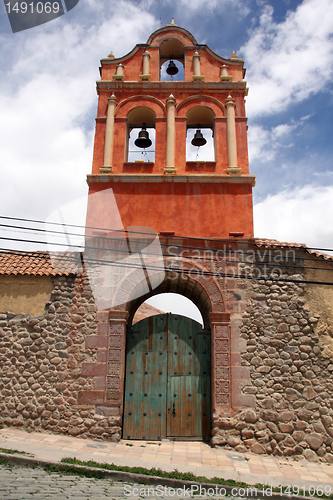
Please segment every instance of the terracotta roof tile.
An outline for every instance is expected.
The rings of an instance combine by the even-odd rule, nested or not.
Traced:
[[[31,275],[50,276],[75,274],[80,272],[80,253],[62,252],[55,253],[41,252],[2,251],[4,252],[0,252],[0,275],[19,275]]]
[[[328,254],[319,250],[308,248],[305,244],[301,243],[297,243],[279,242],[278,240],[272,239],[258,238],[254,238],[254,243],[257,247],[272,248],[295,248],[304,249],[307,253],[319,258],[323,258],[325,260],[333,260],[333,255]]]

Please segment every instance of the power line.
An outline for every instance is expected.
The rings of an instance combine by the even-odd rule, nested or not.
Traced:
[[[286,269],[293,269],[299,267],[311,270],[332,271],[333,268],[321,267],[316,267],[293,264],[284,264],[280,262],[273,262],[265,260],[236,260],[224,256],[222,257],[211,257],[211,259],[218,263],[240,264],[262,266],[273,266]],[[84,243],[80,244],[75,244],[54,242],[52,243],[46,241],[36,240],[31,240],[19,238],[0,237],[0,240],[12,241],[24,243],[29,243],[63,247],[65,245],[66,247],[84,251]],[[182,257],[197,261],[207,261],[207,254],[215,250],[199,247],[190,247],[178,245],[172,245],[172,247],[192,250],[202,250],[206,253],[202,256],[192,255],[179,255],[175,253],[163,256],[168,257],[173,257],[178,258]],[[114,248],[109,247],[105,248],[101,247],[88,246],[89,250],[101,251],[102,250],[117,253],[122,253],[127,255],[132,253],[130,246],[127,240],[123,239],[122,242],[126,244],[126,249]],[[160,249],[161,245],[170,249],[169,245],[152,242],[147,243],[146,241],[138,240],[134,243],[150,246],[157,245]],[[119,243],[119,239],[115,238],[96,237],[91,237],[92,240],[100,238],[102,241]],[[150,256],[159,256],[162,254],[154,252],[150,249],[145,251],[145,255]],[[307,260],[312,262],[314,259],[293,256],[294,261],[299,260],[303,261]],[[239,255],[239,251],[232,251],[228,250],[224,253],[231,255]],[[241,253],[255,257],[252,252],[245,252],[241,251]],[[51,234],[64,235],[57,231],[51,231]],[[76,233],[66,233],[66,236],[73,235],[78,236]],[[22,228],[28,231],[31,228]],[[46,231],[43,228],[38,231]],[[270,257],[264,255],[264,259]],[[220,252],[221,248],[216,251]],[[284,260],[288,262],[288,258]],[[261,255],[258,252],[258,257]],[[14,226],[18,228],[21,226]]]
[[[213,242],[231,243],[233,244],[237,242],[239,244],[243,243],[246,244],[256,244],[255,241],[248,241],[245,242],[233,239],[232,240],[228,240],[217,238],[195,237],[189,236],[173,235],[169,235],[166,237],[171,238],[187,240],[197,240],[201,241],[203,240]],[[47,224],[59,226],[63,226],[63,224],[55,222],[43,221],[31,219],[19,218],[14,217],[0,216],[0,219],[16,220],[24,222],[32,222],[40,224]],[[66,223],[66,227],[70,227],[84,229],[91,229],[96,231],[119,232],[126,232],[125,229],[115,229],[95,227],[89,226],[85,226],[70,224]],[[326,252],[333,252],[333,249],[328,248],[310,247],[301,244],[295,247],[289,247],[292,248],[299,249],[312,250]],[[154,233],[150,233],[139,231],[130,231],[126,230],[129,234],[141,234],[147,236],[157,236],[162,237],[165,235],[160,235],[156,232]],[[288,245],[283,245],[280,241],[281,245],[269,244],[271,243],[265,243],[265,247],[274,248],[275,250],[277,246],[284,248],[288,247]],[[252,240],[249,237],[248,240]],[[255,240],[256,238],[252,238]],[[256,239],[260,240],[260,238]]]
[[[165,243],[160,242],[155,245],[166,247],[180,248],[182,251],[187,250],[201,250],[206,253],[215,251],[218,252],[223,251],[232,254],[239,254],[240,252],[244,255],[249,255],[253,257],[253,251],[247,252],[239,249],[235,251],[231,249],[220,249],[195,246],[187,246],[174,244],[170,245]],[[38,228],[27,228],[23,226],[11,226],[4,224],[0,224],[0,227],[13,228],[19,229],[21,233],[22,230],[34,232],[35,231],[51,234],[61,235],[65,237],[71,236],[84,237],[84,235],[73,233],[54,231]],[[145,232],[111,229],[103,229],[112,233],[141,235],[158,237],[157,233],[145,233]],[[46,244],[63,246],[63,243],[54,243],[24,239],[6,238],[0,238],[10,241],[20,241],[25,243]],[[255,242],[243,242],[232,240],[227,240],[205,239],[207,241],[219,242],[225,244],[229,243],[248,244],[257,246]],[[279,250],[289,248],[293,250],[301,249],[308,250],[312,248],[303,246],[293,247],[280,246],[278,249],[276,245],[268,245],[264,248],[271,248],[275,250]],[[106,241],[119,241],[115,238],[106,237],[103,235],[95,235],[88,238],[102,238]],[[294,255],[292,260],[309,261],[313,261],[313,258],[301,257],[297,257]],[[19,220],[29,222],[35,222],[45,224],[41,221],[34,221],[30,219],[7,218],[12,220]],[[203,257],[190,255],[188,258],[194,258],[198,260],[203,260],[207,259],[207,254]],[[190,239],[198,239],[202,241],[203,238],[182,237],[174,236],[174,238]],[[228,262],[245,263],[246,265],[249,261],[232,260],[228,260]],[[86,226],[78,226],[66,224],[66,227],[74,227],[84,229]],[[147,245],[147,241],[136,240],[135,244],[143,244]],[[262,262],[256,261],[257,265],[266,265],[267,263],[263,261]],[[49,224],[63,227],[62,224],[53,222]],[[280,267],[295,267],[284,264],[279,263]],[[94,228],[88,227],[89,229],[102,230],[101,228]],[[78,247],[75,245],[68,245],[66,241],[66,246]],[[319,268],[323,270],[332,270],[329,268]],[[312,268],[308,267],[308,269],[319,269],[317,267]],[[155,244],[152,240],[149,245]],[[84,245],[77,245],[82,248]],[[146,252],[148,253],[154,255],[152,252]],[[261,255],[258,251],[258,257]],[[272,256],[263,256],[264,258]],[[0,218],[6,218],[1,216]]]
[[[82,262],[89,264],[102,264],[103,266],[110,265],[114,267],[117,267],[143,270],[144,269],[153,271],[158,270],[158,271],[182,273],[186,275],[192,274],[200,276],[239,279],[247,279],[259,281],[261,280],[265,281],[293,283],[296,284],[306,284],[333,285],[333,282],[326,282],[314,280],[299,280],[288,278],[269,276],[254,276],[250,274],[239,274],[207,271],[196,269],[188,269],[172,267],[165,267],[163,258],[163,266],[148,264],[142,265],[142,263],[130,263],[122,261],[120,262],[109,260],[94,259],[90,258],[84,258]],[[58,260],[61,259],[68,263],[68,260],[73,260],[77,262],[78,258],[82,256],[81,252],[77,252],[78,254],[75,259],[67,255],[63,256],[57,253],[55,258]],[[39,252],[29,252],[30,255],[33,254],[37,257],[41,257]],[[24,252],[16,251],[10,251],[22,255]],[[296,265],[294,269],[298,269]],[[72,275],[76,273],[68,273]],[[0,249],[1,252],[4,249]]]

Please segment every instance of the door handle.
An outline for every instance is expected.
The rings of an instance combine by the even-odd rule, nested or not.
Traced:
[[[175,403],[173,403],[173,416],[176,416],[175,407]]]

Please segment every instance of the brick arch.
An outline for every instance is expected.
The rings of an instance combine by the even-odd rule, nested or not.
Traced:
[[[181,272],[169,270],[165,272],[161,270],[153,273],[149,273],[149,281],[152,287],[155,283],[159,283],[156,287],[149,291],[148,290],[149,285],[145,279],[134,285],[135,276],[135,272],[128,276],[120,286],[118,292],[123,297],[124,303],[123,307],[128,313],[128,323],[131,324],[134,315],[136,311],[144,301],[155,295],[162,293],[177,293],[188,298],[197,306],[201,313],[204,321],[205,328],[210,328],[210,317],[211,313],[221,313],[225,312],[225,303],[222,291],[215,277],[204,274],[207,270],[196,262],[190,259],[182,258],[181,267]],[[169,258],[167,265],[168,270],[178,264],[177,259]]]
[[[182,42],[184,46],[191,46],[199,44],[191,33],[185,29],[174,25],[170,25],[161,28],[157,30],[151,34],[147,41],[147,45],[151,45],[155,44],[159,45],[168,38],[174,38]]]
[[[152,96],[142,95],[144,96],[133,96],[126,99],[120,102],[117,107],[115,111],[115,116],[118,118],[126,118],[129,112],[133,109],[140,106],[147,107],[151,109],[155,112],[157,118],[165,118],[166,114],[166,108],[162,101]]]
[[[179,116],[186,116],[188,112],[192,107],[199,106],[206,106],[210,108],[214,113],[216,117],[226,116],[226,110],[223,104],[215,98],[205,95],[201,95],[197,96],[192,96],[185,99],[178,104],[176,108],[177,114]]]

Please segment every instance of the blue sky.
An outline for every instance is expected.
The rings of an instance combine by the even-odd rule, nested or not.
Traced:
[[[88,193],[85,178],[91,169],[94,130],[97,102],[95,82],[99,77],[99,60],[112,50],[117,58],[125,54],[137,43],[144,43],[153,31],[175,19],[176,24],[189,30],[200,43],[206,43],[218,54],[229,58],[233,50],[245,60],[246,77],[250,90],[247,100],[247,111],[249,130],[250,171],[258,177],[254,190],[255,236],[275,238],[282,241],[299,242],[316,247],[333,248],[333,230],[331,219],[333,204],[332,132],[333,92],[333,0],[204,0],[126,1],[80,0],[79,4],[67,14],[46,24],[16,34],[12,33],[2,5],[0,21],[0,161],[2,188],[0,215],[44,220],[58,207]]]

